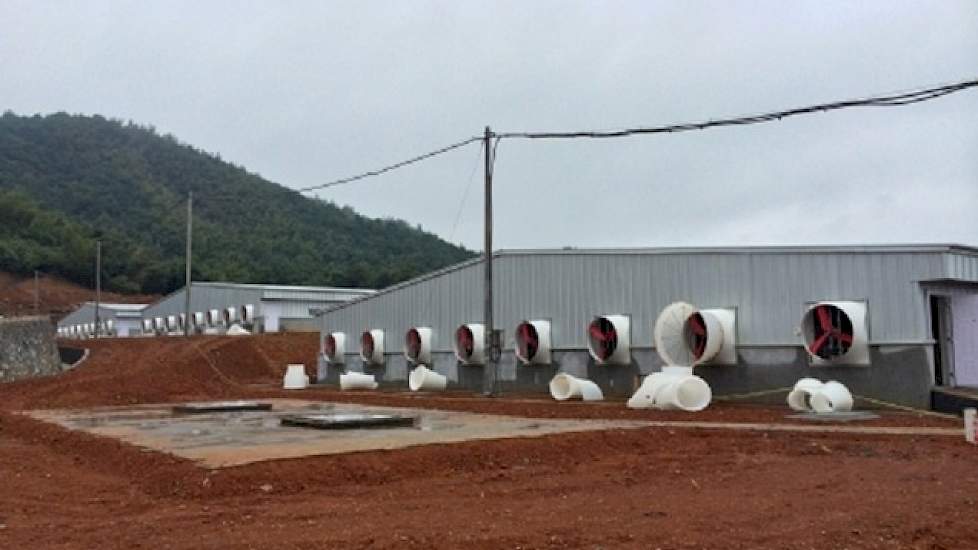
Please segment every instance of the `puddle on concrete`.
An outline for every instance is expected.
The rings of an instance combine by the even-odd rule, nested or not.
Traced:
[[[418,445],[452,443],[473,440],[531,437],[568,432],[642,427],[645,422],[598,420],[544,420],[470,413],[336,403],[324,403],[287,399],[268,399],[274,405],[271,411],[206,412],[189,415],[171,413],[172,404],[124,408],[108,407],[83,410],[49,410],[27,411],[27,415],[72,429],[117,438],[132,444],[194,460],[206,467],[216,468],[274,459],[400,448]],[[306,429],[280,425],[283,416],[316,412],[343,415],[397,415],[417,418],[413,427],[367,428],[336,430]]]

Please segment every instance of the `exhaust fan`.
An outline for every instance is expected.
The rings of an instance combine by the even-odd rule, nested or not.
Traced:
[[[205,312],[196,312],[192,314],[193,322],[194,327],[200,328],[205,326]]]
[[[471,324],[463,324],[456,330],[454,351],[459,361],[465,365],[483,365],[485,362],[485,340],[484,325],[475,323]]]
[[[158,332],[162,332],[166,329],[164,319],[161,317],[155,317],[154,320],[154,329]]]
[[[143,319],[142,322],[143,333],[148,333],[153,331],[153,320],[151,319]]]
[[[225,325],[229,327],[237,320],[237,308],[230,306],[225,309],[223,313],[224,317]]]
[[[524,321],[517,326],[515,337],[516,345],[515,353],[518,359],[524,364],[551,364],[551,326],[548,320],[535,320],[533,321]]]
[[[207,321],[209,326],[215,327],[220,326],[223,320],[221,312],[217,309],[210,309],[207,313]]]
[[[603,315],[595,318],[589,325],[588,332],[589,352],[599,365],[626,365],[630,363],[630,320],[628,316],[620,315]]]
[[[412,327],[405,335],[405,339],[404,354],[408,361],[415,365],[431,365],[432,329],[428,327]]]
[[[841,301],[825,301],[811,305],[803,315],[801,330],[805,344],[805,348],[811,357],[812,363],[818,365],[837,364],[870,365],[867,319],[867,306],[864,302]]]
[[[334,332],[326,335],[323,340],[322,349],[323,354],[329,363],[334,364],[343,364],[345,355],[345,333],[341,332]]]
[[[361,349],[360,354],[362,359],[366,364],[375,365],[382,365],[384,362],[384,334],[383,330],[373,329],[363,333],[361,336]]]
[[[166,319],[166,327],[168,331],[172,332],[177,330],[178,326],[177,315],[169,315]]]
[[[254,305],[251,304],[241,305],[240,312],[240,318],[242,323],[250,324],[254,322]]]
[[[718,364],[731,365],[737,363],[736,346],[736,315],[733,309],[698,309],[693,305],[683,302],[676,302],[663,309],[656,321],[654,329],[654,340],[657,351],[667,365],[693,366],[701,364]]]

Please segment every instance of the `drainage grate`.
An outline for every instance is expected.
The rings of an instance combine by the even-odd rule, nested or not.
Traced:
[[[252,411],[268,411],[272,409],[272,404],[252,401],[222,401],[220,402],[210,402],[188,403],[172,407],[173,413],[180,414],[195,414],[219,412]]]
[[[297,414],[282,416],[281,421],[282,426],[306,427],[320,429],[347,429],[413,427],[417,417],[408,416],[381,414]]]

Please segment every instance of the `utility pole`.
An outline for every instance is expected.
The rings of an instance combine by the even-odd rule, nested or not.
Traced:
[[[492,243],[492,177],[493,163],[491,143],[492,133],[490,126],[486,126],[484,136],[485,165],[484,170],[485,181],[484,214],[484,325],[484,348],[488,354],[484,369],[483,392],[487,397],[495,394],[495,385],[497,361],[495,345],[493,312]]]
[[[192,190],[188,194],[187,209],[186,262],[185,285],[185,307],[184,330],[185,336],[189,338],[192,334],[191,303],[191,279],[192,245],[192,209],[193,199]]]
[[[35,316],[39,315],[40,300],[39,277],[39,273],[36,269],[34,272],[34,314]]]
[[[95,303],[94,326],[94,337],[97,339],[100,333],[100,316],[101,282],[101,240],[97,240],[96,243],[97,247],[96,254],[96,294]]]

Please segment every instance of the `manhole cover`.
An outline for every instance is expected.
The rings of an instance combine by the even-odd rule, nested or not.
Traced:
[[[874,420],[880,418],[879,415],[870,412],[862,411],[849,411],[847,412],[836,412],[822,413],[810,412],[786,415],[786,418],[812,421],[845,422]]]
[[[286,426],[307,427],[321,429],[347,429],[370,428],[409,427],[414,425],[416,417],[382,414],[351,414],[310,414],[286,415],[281,418],[281,425]]]
[[[218,412],[251,411],[268,411],[272,409],[272,404],[252,401],[223,401],[215,402],[188,403],[172,407],[173,412],[179,414],[194,414]]]

